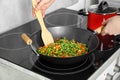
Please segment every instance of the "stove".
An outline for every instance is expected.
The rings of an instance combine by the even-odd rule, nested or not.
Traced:
[[[84,62],[77,65],[74,65],[70,67],[64,68],[58,67],[60,66],[50,64],[41,60],[40,62],[38,59],[39,57],[35,55],[36,54],[32,51],[30,46],[27,46],[21,38],[21,34],[24,33],[28,34],[28,36],[32,36],[33,35],[41,29],[37,20],[35,20],[30,22],[29,22],[16,28],[6,32],[2,34],[0,34],[0,58],[4,59],[17,65],[30,71],[46,77],[53,80],[93,80],[97,79],[98,80],[102,79],[103,80],[106,78],[106,76],[110,77],[110,79],[114,77],[112,76],[116,74],[119,72],[119,65],[114,64],[119,61],[117,57],[120,52],[119,47],[119,45],[117,45],[113,46],[113,48],[106,50],[102,50],[104,51],[97,50],[88,57]],[[71,27],[75,27],[80,28],[87,29],[87,16],[80,15],[79,16],[77,11],[75,11],[71,10],[62,8],[47,15],[46,14],[45,23],[47,27],[50,27],[56,26]],[[112,72],[107,72],[108,71],[112,71],[110,65],[113,65],[111,64],[116,65],[116,68],[113,69],[117,70]],[[108,70],[106,71],[105,70],[108,68]],[[104,75],[102,72],[104,72],[105,71]],[[103,79],[103,75],[105,78]],[[100,79],[97,78],[101,77],[100,78]]]
[[[119,49],[105,62],[92,76],[87,80],[94,80],[92,79],[99,80],[120,80],[120,49]]]

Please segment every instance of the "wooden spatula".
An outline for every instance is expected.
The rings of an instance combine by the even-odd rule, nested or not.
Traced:
[[[101,26],[95,30],[99,35],[101,33],[103,28],[105,27],[103,26]]]
[[[44,43],[44,45],[47,45],[51,43],[54,43],[54,40],[52,35],[47,29],[43,20],[43,18],[40,10],[36,11],[35,12],[35,13],[41,27],[42,33],[41,37],[42,35],[42,39]],[[34,8],[35,8],[35,7],[37,4],[36,0],[32,0],[32,4]]]

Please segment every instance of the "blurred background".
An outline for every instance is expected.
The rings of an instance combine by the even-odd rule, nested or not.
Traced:
[[[31,0],[0,0],[0,33],[2,33],[9,30],[14,28],[18,26],[26,23],[35,19],[32,15],[32,7]],[[55,1],[51,7],[46,11],[46,15],[47,14],[60,8],[66,8],[75,10],[79,10],[85,7],[87,7],[87,8],[91,5],[99,3],[102,0],[55,0]],[[110,5],[114,4],[114,6],[118,6],[118,3],[120,0],[106,0],[108,1]]]

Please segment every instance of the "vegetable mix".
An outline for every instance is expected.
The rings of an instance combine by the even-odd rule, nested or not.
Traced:
[[[38,53],[43,55],[55,57],[60,57],[64,58],[67,57],[71,57],[83,55],[88,53],[88,49],[86,45],[86,44],[81,43],[77,42],[76,43],[74,39],[70,40],[65,39],[67,38],[63,38],[61,39],[56,39],[55,43],[52,43],[46,46],[40,47],[39,48],[37,51]]]

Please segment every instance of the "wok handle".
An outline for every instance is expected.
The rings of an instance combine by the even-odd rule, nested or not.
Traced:
[[[28,34],[23,33],[22,35],[21,33],[21,38],[24,40],[27,45],[31,45],[32,44],[32,40],[26,35]]]

